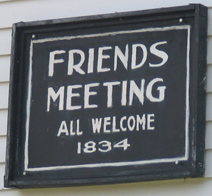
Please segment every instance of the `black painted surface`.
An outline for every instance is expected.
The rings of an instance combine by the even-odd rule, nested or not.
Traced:
[[[128,182],[183,177],[202,176],[204,172],[204,155],[205,97],[204,82],[206,62],[207,11],[203,5],[192,5],[181,7],[108,15],[29,23],[19,23],[14,25],[12,59],[8,131],[7,164],[5,179],[5,186],[22,188],[33,187],[60,186],[111,183]],[[71,60],[69,52],[74,50],[81,51],[85,56],[82,65],[72,72],[68,72]],[[55,57],[54,72],[49,74],[50,54],[53,50],[59,52]],[[93,133],[93,123],[97,118],[102,119],[100,133]],[[128,60],[125,66],[119,57],[114,59],[118,47]],[[140,67],[133,69],[133,47],[136,47],[136,66],[144,60]],[[55,93],[60,92],[61,96],[54,100],[50,95],[50,88]],[[80,54],[74,53],[74,65],[81,61]],[[72,105],[79,108],[70,109],[70,90],[73,86]],[[86,96],[85,89],[90,85],[88,105],[86,109]],[[131,100],[130,91],[134,85],[140,95],[134,94]],[[144,120],[144,124],[136,124],[139,118]],[[92,64],[90,63],[92,56],[90,52],[94,52]],[[103,66],[98,69],[98,65],[101,60]],[[155,43],[156,51],[150,49]],[[70,133],[71,122],[73,122],[73,129]],[[93,70],[88,68],[88,64],[93,66]],[[108,87],[108,82],[113,82],[112,86]],[[152,89],[149,84],[154,81]],[[113,94],[108,95],[111,89]],[[102,49],[102,60],[100,58]]]

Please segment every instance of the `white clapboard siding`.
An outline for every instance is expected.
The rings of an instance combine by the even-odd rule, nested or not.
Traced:
[[[80,16],[99,14],[111,13],[127,11],[141,10],[148,9],[175,6],[183,5],[187,5],[192,2],[189,0],[172,0],[174,1],[166,0],[159,1],[155,0],[146,1],[136,0],[101,0],[102,1],[96,0],[61,0],[35,0],[21,1],[16,0],[11,2],[2,2],[0,8],[0,12],[2,16],[6,17],[6,19],[0,19],[0,28],[11,27],[12,23],[23,21],[30,21],[50,19],[71,17]],[[211,6],[211,0],[193,0],[192,3],[201,3],[207,6]]]
[[[5,164],[4,163],[0,163],[0,190],[4,189],[4,185],[3,187],[4,183],[4,180],[3,182],[4,178],[5,168]]]
[[[212,64],[211,64],[207,66],[207,82],[206,89],[207,93],[212,93]]]
[[[2,136],[6,136],[7,130],[7,120],[8,110],[6,109],[2,109],[4,110],[0,110],[0,138]]]
[[[0,82],[8,82],[9,80],[10,64],[10,55],[2,56],[0,54]]]
[[[212,149],[208,150],[210,149],[206,150],[205,157],[205,177],[208,178],[212,178],[212,165],[211,167],[212,163],[211,165],[212,161]],[[206,145],[210,146],[211,149],[211,144],[210,144],[208,143],[207,145],[207,140],[208,142],[210,141],[208,140],[207,139],[207,136],[209,136],[211,137],[210,140],[212,137],[212,134],[210,135],[205,134],[208,135],[206,136]],[[211,126],[210,124],[209,126]],[[210,142],[211,143],[211,139]]]
[[[0,3],[5,2],[14,1],[12,0],[0,0]]]
[[[205,144],[205,148],[208,149],[212,149],[212,121],[207,121],[206,124],[206,133]]]
[[[210,7],[208,10],[208,35],[212,36],[212,10]]]
[[[0,151],[0,163],[5,163],[5,159],[6,145],[6,137],[5,136],[1,136],[0,139],[1,150]]]
[[[212,52],[212,9],[211,7],[208,11],[208,33],[207,52],[207,65],[208,63],[207,70],[207,82],[206,89],[207,93],[206,100],[206,130],[205,147],[207,150],[206,149],[205,160],[205,178],[212,178],[212,54],[211,56]],[[209,186],[207,190],[206,188],[203,192],[205,192],[205,195],[211,195],[211,192]]]
[[[207,45],[208,43],[207,48],[207,64],[212,64],[212,54],[211,56],[212,48],[212,36],[208,36],[208,38]]]
[[[206,100],[206,121],[212,121],[212,110],[210,109],[212,106],[212,93],[207,93]]]
[[[6,82],[4,83],[0,83],[0,109],[4,109],[8,108],[8,98],[9,84],[10,83]]]
[[[1,55],[6,55],[10,54],[11,48],[11,33],[12,29],[10,28],[8,29],[0,29],[0,55],[3,56]],[[0,6],[1,8],[1,3]]]

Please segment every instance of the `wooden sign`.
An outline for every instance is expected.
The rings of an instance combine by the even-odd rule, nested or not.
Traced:
[[[62,186],[127,182],[184,177],[202,176],[204,172],[204,160],[205,93],[204,88],[205,83],[207,20],[207,9],[200,4],[180,7],[125,13],[58,20],[15,24],[13,28],[13,44],[12,57],[7,154],[7,166],[5,178],[5,186],[22,188],[33,187]]]

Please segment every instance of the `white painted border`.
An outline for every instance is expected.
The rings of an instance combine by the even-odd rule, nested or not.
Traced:
[[[129,166],[136,165],[140,165],[158,163],[168,163],[172,162],[177,164],[180,161],[184,161],[188,160],[189,146],[189,117],[190,113],[189,108],[189,92],[190,84],[189,86],[190,76],[190,62],[189,58],[190,50],[190,25],[183,25],[181,26],[173,26],[158,28],[148,28],[135,30],[111,32],[96,34],[85,35],[71,36],[52,38],[41,39],[35,40],[31,40],[30,49],[29,75],[28,82],[28,93],[26,113],[27,113],[26,118],[26,134],[25,147],[24,154],[25,152],[24,163],[24,171],[38,171],[55,170],[79,168],[83,168],[106,167]],[[31,96],[32,80],[33,48],[33,44],[65,40],[78,39],[86,38],[101,37],[112,35],[127,34],[147,32],[163,31],[178,30],[184,30],[187,29],[187,50],[186,69],[187,73],[186,74],[186,101],[185,124],[185,155],[181,157],[170,158],[149,160],[135,161],[124,162],[106,163],[84,164],[79,165],[57,166],[48,167],[28,168],[29,161],[28,152],[29,128],[30,114]]]

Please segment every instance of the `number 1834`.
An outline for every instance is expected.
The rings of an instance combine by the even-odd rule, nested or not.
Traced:
[[[81,143],[83,142],[78,142],[77,145],[77,154],[86,153],[94,153],[98,151],[104,153],[105,153],[117,148],[121,148],[125,151],[126,150],[130,147],[130,144],[128,142],[128,138],[125,139],[120,141],[114,144],[113,145],[110,141],[104,140],[98,142],[90,141],[89,141],[83,144]]]

